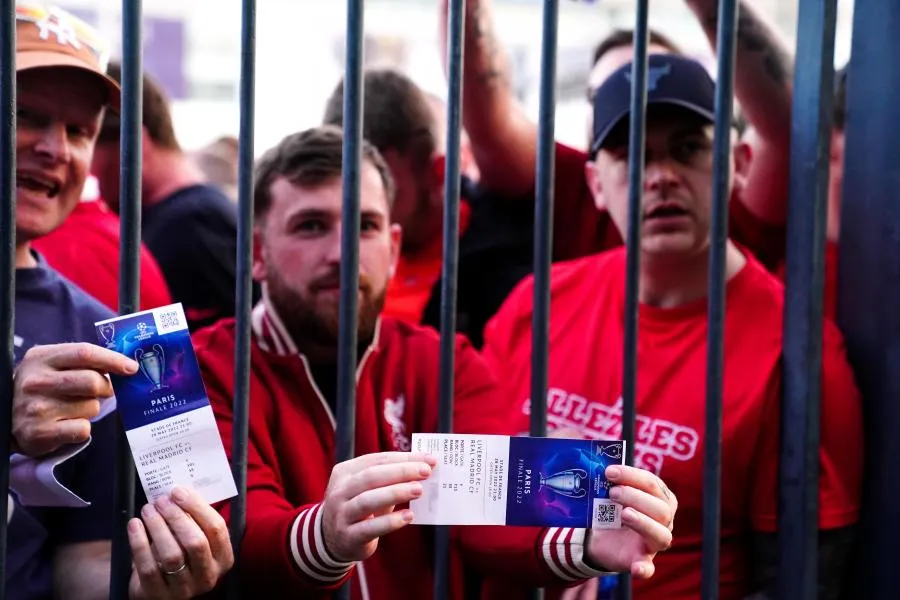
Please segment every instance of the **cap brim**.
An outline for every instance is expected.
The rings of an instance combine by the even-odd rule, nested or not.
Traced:
[[[675,98],[655,98],[648,101],[648,112],[653,107],[661,105],[677,106],[705,118],[711,122],[715,122],[715,114],[698,105]],[[596,154],[602,146],[605,139],[609,134],[622,120],[628,116],[630,112],[630,107],[618,115],[596,138],[590,149],[590,153],[592,156]]]
[[[49,52],[29,51],[16,53],[16,72],[41,68],[75,68],[95,76],[105,89],[107,93],[108,105],[118,113],[121,109],[121,88],[117,82],[102,72],[91,68],[78,58],[57,52]]]

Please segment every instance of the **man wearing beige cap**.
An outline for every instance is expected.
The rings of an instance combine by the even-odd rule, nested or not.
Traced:
[[[16,70],[17,86],[16,185],[15,360],[10,498],[6,597],[25,600],[61,597],[68,599],[108,597],[114,514],[115,401],[107,373],[130,374],[138,370],[134,361],[95,345],[94,322],[112,316],[109,310],[51,268],[30,243],[59,227],[80,200],[104,110],[119,108],[119,86],[104,74],[108,53],[104,41],[88,25],[62,11],[22,2],[16,5]],[[210,506],[189,490],[178,490],[141,510],[141,517],[127,524],[134,562],[130,597],[148,599],[189,598],[208,591],[233,564],[232,552],[224,522]],[[55,464],[52,478],[34,478],[36,463]]]

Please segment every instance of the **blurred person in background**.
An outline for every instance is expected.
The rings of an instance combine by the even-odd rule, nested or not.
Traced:
[[[440,273],[442,261],[442,240],[445,156],[441,143],[444,134],[440,122],[426,95],[409,77],[397,70],[388,68],[369,68],[364,73],[363,137],[377,148],[390,168],[396,187],[396,199],[391,209],[390,220],[400,225],[404,233],[400,258],[388,289],[385,314],[416,323],[420,320],[432,288]],[[343,127],[343,82],[340,82],[327,101],[323,123]],[[460,202],[460,228],[464,231],[471,211],[468,202]]]
[[[191,157],[197,166],[204,174],[208,182],[218,186],[235,204],[238,199],[238,180],[239,140],[233,136],[222,136],[203,147],[191,153]]]
[[[446,112],[406,75],[395,69],[377,68],[364,72],[363,136],[374,145],[385,158],[396,184],[398,195],[390,216],[404,231],[400,258],[388,290],[385,314],[410,322],[440,327],[440,280],[442,265],[444,202],[446,170]],[[516,283],[531,270],[532,215],[523,203],[487,195],[466,173],[472,171],[463,161],[460,185],[460,262],[457,305],[457,331],[466,335],[475,347],[480,347],[483,326]],[[324,119],[325,124],[343,125],[343,86],[340,82],[327,102]]]
[[[437,128],[437,148],[446,149],[447,143],[448,124],[447,117],[448,106],[446,100],[442,95],[424,90],[432,111]],[[478,169],[473,156],[470,141],[464,128],[460,132],[460,173],[473,182],[478,182]]]
[[[205,176],[182,149],[175,133],[169,102],[161,86],[145,72],[143,79],[143,116],[141,192],[142,213],[141,217],[142,239],[162,269],[173,300],[182,303],[192,331],[235,313],[237,230],[237,216],[235,204],[217,187],[208,183]],[[101,194],[114,210],[118,211],[120,162],[120,118],[114,114],[106,114],[93,157],[92,170],[98,180]],[[108,72],[115,81],[121,81],[121,65],[112,62]],[[258,299],[258,287],[254,287],[254,297]]]
[[[100,196],[96,178],[89,176],[79,203],[59,228],[34,242],[31,246],[43,255],[49,263],[63,275],[115,312],[119,310],[118,299],[120,255],[120,220]],[[140,278],[139,282],[140,310],[147,310],[171,303],[171,296],[159,265],[142,242],[139,249],[140,257]]]
[[[749,124],[755,129],[759,138],[752,156],[748,144],[739,145],[738,178],[730,206],[730,228],[737,242],[750,248],[768,269],[774,269],[783,258],[784,248],[790,132],[792,58],[784,41],[749,0],[740,1],[735,77],[736,97]],[[533,199],[536,173],[537,125],[527,115],[512,91],[510,61],[497,37],[491,0],[466,0],[463,87],[463,119],[479,169],[481,185],[489,191],[522,200]],[[554,260],[572,259],[619,246],[622,238],[607,215],[595,210],[585,175],[588,153],[557,143],[555,161]],[[601,43],[597,51],[604,49],[589,78],[588,96],[612,72],[632,59],[631,35],[613,35],[608,43]],[[717,39],[717,2],[712,0],[684,0],[687,7],[695,14],[713,49]],[[679,49],[665,37],[655,36],[649,48],[649,53],[679,53]],[[440,34],[446,58],[447,0],[440,1]]]

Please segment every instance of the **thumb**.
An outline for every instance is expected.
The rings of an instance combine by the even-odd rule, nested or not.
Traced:
[[[632,563],[631,568],[631,574],[636,579],[648,579],[652,577],[655,572],[655,566],[652,560],[640,560]]]

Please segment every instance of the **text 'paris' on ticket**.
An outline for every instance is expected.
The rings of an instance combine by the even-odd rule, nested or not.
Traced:
[[[436,457],[438,463],[432,474],[423,484],[424,494],[410,503],[416,525],[500,525],[608,529],[621,527],[621,507],[609,498],[609,483],[605,475],[606,467],[624,464],[625,442],[620,440],[582,440],[490,435],[440,434],[414,434],[411,452],[424,452]]]
[[[235,496],[237,491],[197,362],[182,305],[173,305],[109,319],[95,324],[100,345],[129,357],[137,362],[140,370],[132,376],[110,375],[119,411],[144,491],[149,501],[169,493],[175,485],[193,489],[211,504]]]

